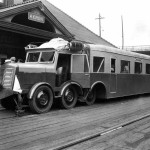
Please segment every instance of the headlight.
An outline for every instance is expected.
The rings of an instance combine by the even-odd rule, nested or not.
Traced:
[[[4,88],[7,88],[12,89],[13,85],[14,77],[14,69],[12,68],[6,68],[4,72],[2,84]]]

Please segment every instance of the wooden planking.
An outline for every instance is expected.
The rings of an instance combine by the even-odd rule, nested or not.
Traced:
[[[150,117],[149,117],[124,127],[120,129],[105,135],[88,141],[71,147],[66,149],[67,150],[80,150],[80,149],[84,150],[88,150],[95,149],[93,150],[105,149],[109,149],[113,150],[120,149],[126,150],[133,149],[131,150],[140,149],[138,150],[149,149],[150,147],[150,141],[149,137],[150,133]],[[145,129],[147,130],[145,133]]]
[[[0,149],[24,149],[28,148],[32,149],[40,147],[43,148],[51,148],[51,147],[63,144],[63,143],[98,131],[99,130],[103,130],[106,126],[106,128],[110,127],[111,122],[110,124],[109,120],[111,120],[112,124],[113,125],[123,121],[122,117],[128,119],[130,113],[130,118],[134,117],[138,110],[141,110],[138,116],[146,111],[146,114],[149,110],[150,103],[147,97],[144,102],[140,100],[135,100],[122,103],[122,102],[113,103],[109,103],[99,104],[88,107],[82,106],[84,107],[77,107],[71,110],[64,110],[52,111],[46,114],[38,115],[31,115],[19,118],[2,119],[0,123]]]
[[[67,143],[69,141],[77,139],[89,134],[93,133],[97,133],[97,131],[101,131],[104,129],[99,127],[100,126],[100,122],[98,127],[94,126],[92,130],[91,124],[88,128],[84,127],[79,129],[77,128],[74,130],[67,130],[63,132],[60,133],[58,132],[52,136],[47,133],[48,137],[47,135],[46,138],[43,138],[43,137],[34,141],[31,141],[27,144],[29,145],[23,144],[22,143],[20,147],[17,146],[19,150],[22,147],[27,148],[38,147],[38,146],[42,147],[43,145],[43,148],[48,147],[50,148],[54,146],[54,147],[60,145],[64,144],[62,143]],[[15,148],[16,150],[16,147]]]
[[[101,115],[101,117],[97,116],[98,112],[96,111],[94,112],[93,112],[91,116],[88,114],[84,115],[77,116],[73,116],[73,121],[69,121],[72,120],[72,117],[67,116],[67,118],[65,117],[63,118],[62,116],[60,117],[64,119],[59,120],[61,119],[59,117],[57,118],[44,119],[45,121],[45,123],[42,119],[42,122],[41,119],[34,122],[33,123],[31,118],[31,122],[27,121],[19,123],[9,124],[1,127],[0,130],[0,135],[2,136],[6,136],[6,135],[11,133],[11,135],[15,134],[17,132],[22,132],[22,129],[24,129],[23,132],[29,131],[34,129],[35,130],[40,130],[42,127],[43,129],[48,126],[52,130],[54,127],[54,130],[57,130],[57,127],[60,128],[60,125],[62,129],[64,125],[66,128],[66,124],[69,128],[69,126],[73,127],[73,124],[76,128],[78,125],[79,124],[85,124],[85,125],[92,122],[93,123],[94,123],[102,119],[107,119],[107,115],[109,118],[110,114],[109,113]],[[117,111],[115,115],[117,115],[118,112]],[[19,126],[21,128],[18,128],[18,124]],[[11,130],[7,130],[8,128]],[[90,116],[90,118],[88,117]],[[33,125],[30,125],[31,124]],[[6,129],[6,132],[5,130]]]

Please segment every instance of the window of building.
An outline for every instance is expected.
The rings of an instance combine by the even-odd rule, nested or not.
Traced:
[[[125,60],[121,60],[121,73],[130,73],[130,62]]]
[[[113,59],[112,57],[111,62],[111,73],[115,73],[116,67],[116,59]]]
[[[135,62],[135,73],[138,74],[142,73],[142,63],[138,62]]]
[[[150,64],[146,64],[146,74],[150,74]]]
[[[104,72],[104,62],[105,58],[103,57],[94,57],[93,60],[93,72]]]

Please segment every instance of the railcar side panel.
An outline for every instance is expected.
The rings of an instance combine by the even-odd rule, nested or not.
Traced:
[[[150,75],[146,75],[124,74],[116,74],[116,81],[112,81],[111,76],[111,74],[103,73],[91,73],[91,86],[95,83],[99,81],[99,82],[103,83],[106,89],[106,98],[112,98],[126,96],[135,95],[139,94],[150,93],[150,87],[149,89],[150,81]],[[101,92],[101,89],[98,89],[99,92]],[[114,90],[115,89],[117,90]]]
[[[118,74],[117,85],[117,93],[118,97],[125,96],[133,95],[138,94],[150,93],[149,84],[150,86],[150,76],[148,75],[144,75],[128,74],[130,75],[126,74]]]
[[[90,82],[91,86],[98,83],[99,82],[103,84],[105,86],[106,90],[106,95],[107,97],[105,98],[109,97],[109,89],[108,91],[109,87],[109,80],[108,79],[110,78],[110,74],[106,73],[91,73],[90,78],[91,81]],[[101,93],[101,89],[97,89],[99,93],[100,91]]]
[[[90,88],[90,74],[88,73],[72,73],[71,75],[71,79],[76,82],[80,84],[81,86],[82,84],[82,88]]]

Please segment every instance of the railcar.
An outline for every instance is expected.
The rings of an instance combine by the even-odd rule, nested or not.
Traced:
[[[69,42],[57,39],[57,42],[51,42],[51,44],[47,43],[39,47],[29,47],[26,51],[26,59],[25,63],[10,63],[5,65],[5,69],[2,82],[2,87],[0,91],[0,97],[2,106],[8,109],[16,107],[19,111],[25,106],[29,106],[32,111],[36,113],[44,113],[50,110],[54,100],[57,98],[62,107],[68,109],[72,108],[76,105],[77,101],[84,102],[88,105],[92,105],[98,97],[99,100],[134,95],[139,94],[150,93],[149,84],[150,86],[150,56],[126,51],[102,45],[86,44],[76,41]]]

